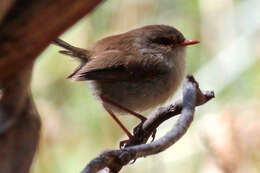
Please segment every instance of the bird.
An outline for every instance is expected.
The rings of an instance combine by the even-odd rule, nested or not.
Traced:
[[[123,130],[130,139],[132,135],[127,129],[119,120],[117,115],[130,114],[140,119],[142,123],[147,119],[139,112],[143,112],[147,110],[152,110],[164,103],[173,96],[185,75],[185,68],[186,48],[187,46],[199,43],[199,41],[186,39],[182,33],[174,27],[166,25],[149,25],[131,30],[127,32],[115,35],[109,36],[97,41],[90,49],[84,49],[75,47],[62,40],[58,39],[53,43],[64,48],[60,53],[73,57],[79,60],[80,64],[68,78],[74,81],[89,81],[94,93],[101,102],[105,109]]]

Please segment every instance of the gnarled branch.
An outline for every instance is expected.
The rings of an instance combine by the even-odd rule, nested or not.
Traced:
[[[139,128],[138,132],[134,134],[133,138],[127,144],[124,149],[118,150],[109,150],[105,151],[98,156],[90,162],[82,172],[83,173],[95,173],[105,168],[109,168],[109,172],[116,172],[120,171],[123,166],[127,164],[132,160],[161,152],[165,150],[172,145],[182,137],[185,133],[192,122],[196,106],[202,105],[214,97],[214,92],[203,92],[199,89],[198,84],[192,76],[187,76],[184,82],[183,89],[183,101],[179,101],[175,104],[171,105],[167,107],[160,108],[156,113],[148,117],[147,121],[141,126],[137,128]],[[180,112],[182,113],[177,122],[174,126],[166,135],[155,141],[148,144],[144,144],[152,133],[161,123]]]

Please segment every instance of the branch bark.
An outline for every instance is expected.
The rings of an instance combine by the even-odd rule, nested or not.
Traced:
[[[175,104],[171,105],[167,107],[161,108],[154,114],[148,117],[148,120],[142,125],[138,126],[139,130],[127,144],[124,149],[118,150],[109,150],[105,151],[91,161],[81,173],[95,173],[105,168],[108,168],[110,172],[118,172],[127,164],[132,160],[161,152],[165,150],[179,140],[185,133],[192,122],[196,106],[202,105],[214,97],[214,92],[203,92],[199,89],[198,84],[192,76],[187,76],[184,82],[183,89],[183,101],[179,101]],[[155,141],[148,144],[144,144],[152,133],[161,123],[179,113],[182,112],[177,122],[174,126],[166,135]]]
[[[39,141],[40,124],[40,120],[32,100],[30,92],[30,87],[31,75],[34,61],[41,52],[55,39],[65,30],[97,6],[103,0],[54,0],[2,0],[0,7],[0,96],[0,171],[2,173],[28,173]]]

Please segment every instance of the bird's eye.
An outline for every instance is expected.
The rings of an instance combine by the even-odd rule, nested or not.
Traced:
[[[158,44],[167,46],[172,44],[174,42],[169,38],[164,37],[160,37],[155,39],[154,38],[153,42]]]

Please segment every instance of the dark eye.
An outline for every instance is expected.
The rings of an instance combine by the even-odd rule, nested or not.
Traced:
[[[170,45],[174,42],[170,39],[165,37],[161,37],[154,39],[153,42],[158,44],[168,46],[166,45]]]

